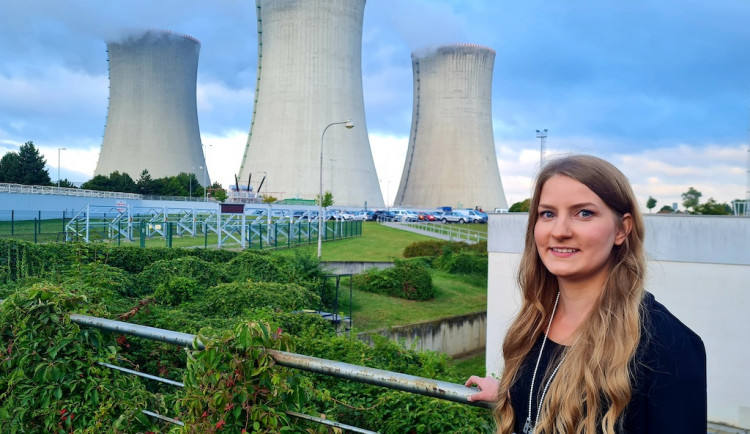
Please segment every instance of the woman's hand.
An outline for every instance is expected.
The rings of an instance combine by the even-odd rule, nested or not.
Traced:
[[[471,395],[467,398],[471,402],[476,401],[498,402],[499,380],[493,377],[489,376],[483,378],[476,376],[472,376],[466,381],[465,386],[470,387],[476,385],[479,392]]]

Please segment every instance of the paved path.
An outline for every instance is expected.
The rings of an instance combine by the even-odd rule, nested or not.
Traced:
[[[448,235],[444,234],[440,234],[435,232],[423,230],[412,227],[407,226],[392,222],[383,222],[380,224],[390,227],[407,231],[431,237],[449,241],[453,239]]]

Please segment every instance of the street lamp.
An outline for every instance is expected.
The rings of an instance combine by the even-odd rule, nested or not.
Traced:
[[[61,151],[64,150],[68,150],[64,147],[60,148],[58,148],[58,177],[57,188],[58,190],[57,192],[59,195],[60,191],[60,176],[61,156]]]
[[[544,130],[536,130],[536,137],[540,139],[540,170],[543,165],[544,161],[545,146],[547,135],[547,129],[542,129]]]
[[[318,226],[318,249],[317,256],[320,261],[322,254],[322,234],[324,217],[323,214],[323,146],[325,133],[330,126],[337,125],[344,125],[348,129],[354,128],[354,125],[350,120],[342,122],[334,122],[327,125],[324,129],[321,135],[319,177],[319,203]]]

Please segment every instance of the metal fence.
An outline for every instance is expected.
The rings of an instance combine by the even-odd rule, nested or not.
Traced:
[[[409,375],[293,353],[274,350],[267,350],[278,365],[282,366],[407,392],[478,407],[491,408],[491,405],[485,402],[468,402],[468,396],[476,391],[463,385]],[[205,349],[195,335],[101,318],[71,313],[70,318],[72,322],[85,326],[190,348],[195,344],[199,350]],[[288,415],[359,433],[373,433],[370,431],[333,421],[295,412],[288,411]],[[133,375],[178,387],[183,387],[183,383],[117,366],[100,362],[99,365]],[[143,409],[142,413],[176,425],[184,426],[184,423],[174,418]]]
[[[474,243],[487,240],[487,233],[470,229],[462,225],[425,222],[405,222],[401,223],[392,223],[393,227],[403,226],[412,228],[431,233],[437,234],[452,240],[467,241],[465,242]]]

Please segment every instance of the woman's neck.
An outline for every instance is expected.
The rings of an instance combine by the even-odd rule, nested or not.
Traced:
[[[571,345],[576,339],[576,331],[580,325],[595,305],[601,294],[603,288],[589,286],[583,287],[572,285],[563,285],[561,281],[560,288],[560,297],[556,313],[552,323],[548,338],[559,344],[566,345]]]

